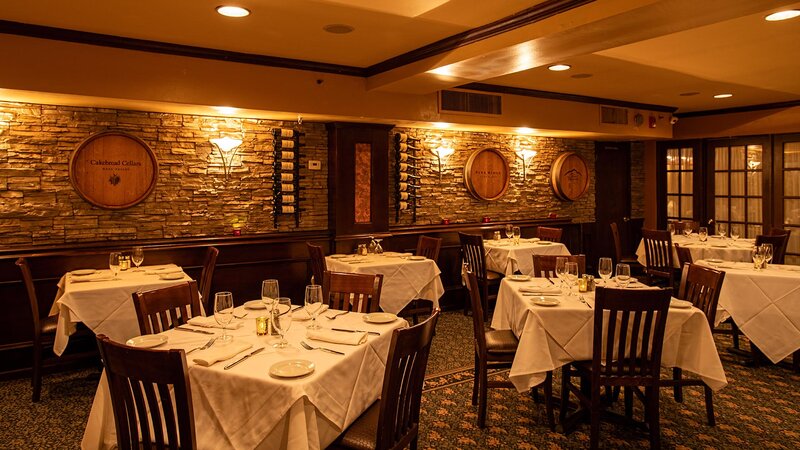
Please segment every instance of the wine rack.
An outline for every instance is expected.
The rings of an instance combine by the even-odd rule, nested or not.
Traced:
[[[287,128],[277,128],[273,130],[274,140],[273,197],[274,195],[273,210],[274,227],[278,228],[278,220],[281,215],[294,215],[295,227],[299,227],[301,190],[300,183],[300,137],[304,134],[296,130]]]
[[[420,172],[419,163],[422,157],[418,154],[421,150],[420,139],[409,136],[405,133],[396,133],[394,137],[395,149],[396,200],[395,198],[396,222],[399,222],[401,213],[411,213],[413,223],[417,221],[417,209],[420,199]]]

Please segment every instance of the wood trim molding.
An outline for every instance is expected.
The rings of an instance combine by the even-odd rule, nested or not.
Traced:
[[[746,112],[759,111],[773,109],[780,109],[796,107],[800,106],[800,100],[793,100],[791,101],[780,102],[743,106],[719,109],[713,110],[695,111],[683,113],[676,113],[674,117],[682,118],[686,118],[707,116]]]

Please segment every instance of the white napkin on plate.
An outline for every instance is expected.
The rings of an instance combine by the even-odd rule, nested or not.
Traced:
[[[318,330],[307,330],[306,336],[309,339],[339,344],[352,345],[359,345],[365,343],[367,340],[367,332],[340,332],[327,329],[320,329]]]
[[[193,362],[202,366],[210,366],[217,362],[229,359],[246,350],[250,349],[253,345],[249,343],[234,341],[226,345],[215,345],[208,349],[199,351],[193,355]]]
[[[217,323],[216,319],[212,316],[205,317],[201,316],[196,316],[189,319],[188,322],[189,325],[207,328],[217,328],[222,329],[223,327]],[[234,319],[224,328],[229,329],[237,329],[243,327],[243,322]]]
[[[175,273],[182,272],[182,267],[173,266],[169,267],[166,267],[144,271],[148,275],[157,275]]]
[[[293,320],[303,321],[310,320],[311,317],[305,307],[301,307],[293,310],[292,315]],[[317,317],[320,318],[324,312],[328,310],[329,306],[325,304],[323,304]]]
[[[75,283],[80,282],[110,281],[115,279],[114,278],[113,274],[105,273],[97,273],[89,275],[79,276],[81,275],[71,275],[71,281]]]
[[[561,290],[557,287],[552,285],[544,286],[523,287],[519,289],[520,292],[538,294],[547,295],[556,294],[560,294]]]

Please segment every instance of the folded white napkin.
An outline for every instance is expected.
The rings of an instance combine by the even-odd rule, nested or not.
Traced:
[[[320,329],[318,330],[307,330],[306,336],[309,339],[339,344],[352,345],[359,345],[365,343],[367,340],[367,332],[340,332],[327,329]]]
[[[182,272],[182,268],[175,266],[171,266],[169,267],[164,267],[156,269],[146,270],[145,273],[149,275],[156,275],[174,273]]]
[[[542,294],[559,294],[562,292],[558,287],[551,285],[547,286],[541,286],[527,287],[523,287],[518,290],[521,292],[527,293]]]
[[[215,318],[212,316],[205,317],[201,316],[196,316],[189,319],[188,322],[189,325],[207,328],[217,328],[222,329],[223,327],[219,325]],[[237,329],[243,327],[243,322],[234,319],[224,328],[229,329]]]
[[[292,319],[301,321],[310,320],[311,316],[309,315],[307,310],[304,306],[298,309],[294,309],[292,313]],[[320,318],[323,313],[330,307],[325,304],[323,304],[317,317]]]
[[[113,274],[103,273],[96,273],[94,274],[81,276],[77,275],[71,275],[71,281],[75,283],[80,282],[108,281],[114,280]]]
[[[209,366],[217,362],[226,360],[232,358],[242,352],[251,348],[253,344],[234,341],[226,345],[215,345],[208,349],[199,351],[193,355],[193,362],[202,366]]]

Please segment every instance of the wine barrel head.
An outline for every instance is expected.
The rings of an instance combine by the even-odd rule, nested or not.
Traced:
[[[559,199],[567,201],[574,201],[586,194],[589,186],[590,173],[586,161],[578,154],[574,152],[565,152],[558,156],[552,164],[551,173],[551,184],[555,194]]]
[[[469,158],[466,163],[464,171],[464,179],[467,190],[471,195],[480,200],[492,201],[501,198],[506,192],[509,186],[510,176],[510,169],[507,161],[501,152],[495,149],[487,148],[473,153]]]

